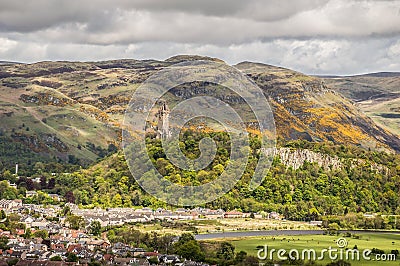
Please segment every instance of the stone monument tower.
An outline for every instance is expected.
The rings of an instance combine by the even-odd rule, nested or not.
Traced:
[[[166,102],[163,102],[161,106],[156,115],[157,119],[158,119],[157,124],[157,137],[163,139],[169,138],[171,136],[171,132],[169,126],[169,119],[170,111]]]

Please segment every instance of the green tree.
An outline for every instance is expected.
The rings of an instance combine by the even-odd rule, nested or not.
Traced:
[[[35,231],[33,235],[34,235],[34,237],[38,238],[47,239],[49,235],[47,231],[45,230],[39,230]]]
[[[51,256],[50,261],[62,261],[62,260],[61,256],[57,255],[52,257]]]
[[[68,253],[67,255],[66,262],[78,262],[78,258],[76,254],[72,253]]]
[[[30,228],[26,228],[24,236],[25,239],[30,239],[32,236],[32,232]]]
[[[217,257],[221,259],[227,260],[231,260],[234,258],[235,254],[235,248],[231,243],[227,242],[222,242],[220,245],[219,249],[217,251]]]
[[[68,223],[70,228],[73,229],[78,230],[84,227],[85,223],[84,218],[80,216],[75,215],[71,215],[66,218],[66,222]]]
[[[7,216],[4,210],[2,210],[4,209],[0,210],[0,221],[7,218]]]
[[[89,227],[89,231],[92,235],[99,236],[101,232],[101,226],[100,222],[96,220],[91,222]]]
[[[244,251],[241,251],[237,253],[235,258],[235,262],[236,264],[240,263],[244,261],[247,255],[248,254]]]
[[[9,239],[5,236],[1,236],[0,239],[0,248],[1,250],[5,250],[7,249],[7,245],[9,241]]]
[[[203,251],[202,251],[199,243],[195,240],[191,240],[181,245],[178,245],[175,249],[176,253],[186,259],[197,261],[202,261],[205,259],[205,255]]]

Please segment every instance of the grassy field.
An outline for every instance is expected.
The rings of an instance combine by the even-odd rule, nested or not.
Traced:
[[[225,232],[246,231],[271,230],[318,230],[318,228],[305,222],[286,221],[265,219],[252,219],[243,218],[239,219],[228,219],[206,220],[180,221],[176,221],[169,223],[164,223],[163,225],[151,223],[152,224],[135,224],[135,229],[147,232],[157,232],[163,234],[170,234],[179,235],[185,232],[190,232],[198,234],[219,233]]]
[[[296,249],[300,252],[305,249],[315,249],[318,258],[322,249],[328,249],[329,247],[338,248],[336,241],[340,238],[345,238],[348,244],[346,248],[353,249],[356,245],[360,253],[361,261],[348,261],[353,265],[393,265],[400,266],[400,260],[399,256],[395,261],[376,261],[374,253],[370,255],[371,261],[362,260],[362,250],[376,248],[383,250],[387,254],[396,249],[400,250],[400,234],[387,234],[383,233],[379,234],[375,233],[361,233],[356,235],[360,238],[346,237],[342,235],[338,236],[320,235],[292,236],[262,237],[224,240],[232,243],[236,248],[237,252],[242,250],[247,252],[250,255],[257,256],[258,248],[256,247],[267,245],[269,252],[272,249],[284,249],[288,252],[292,249]],[[316,262],[319,265],[325,265],[330,262],[328,253],[325,253],[325,260]],[[274,258],[277,259],[277,255],[275,251]]]
[[[380,126],[400,136],[400,120],[398,117],[400,114],[398,110],[400,110],[400,97],[395,99],[389,99],[385,101],[378,102],[370,101],[366,101],[360,104],[361,109],[369,116]],[[392,115],[395,117],[388,117],[384,115]]]

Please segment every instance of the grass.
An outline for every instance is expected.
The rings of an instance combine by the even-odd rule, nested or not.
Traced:
[[[347,240],[349,250],[352,249],[356,246],[360,252],[360,257],[362,257],[362,250],[367,249],[377,248],[385,251],[386,255],[392,251],[390,250],[400,249],[400,234],[395,234],[361,233],[356,235],[360,237],[359,239],[352,237],[321,235],[292,236],[260,237],[256,237],[236,239],[229,239],[228,241],[234,245],[237,252],[244,250],[250,255],[257,256],[258,246],[268,245],[269,252],[272,248],[277,250],[284,249],[288,252],[292,249],[296,249],[300,252],[305,249],[315,249],[318,257],[322,249],[337,248],[336,239],[343,237]],[[400,265],[400,259],[398,256],[397,261],[367,261],[363,260],[357,261],[350,261],[351,265]],[[321,265],[325,265],[330,262],[328,254],[325,255],[325,260],[316,262]],[[277,258],[276,251],[273,258]],[[369,257],[374,258],[374,254]]]
[[[135,229],[148,232],[156,232],[162,234],[169,233],[175,235],[179,235],[186,232],[201,234],[231,232],[267,230],[316,230],[319,229],[304,222],[282,221],[278,220],[258,219],[248,219],[243,218],[239,219],[229,219],[207,220],[181,221],[173,221],[168,227],[155,223],[134,225]]]

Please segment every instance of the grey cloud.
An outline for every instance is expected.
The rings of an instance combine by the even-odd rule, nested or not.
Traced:
[[[400,16],[397,11],[400,4],[400,0],[387,2],[377,1],[353,1],[337,0],[322,4],[318,1],[320,7],[312,9],[304,9],[283,19],[267,21],[248,19],[233,16],[225,17],[212,16],[174,11],[166,12],[151,12],[147,10],[133,10],[118,9],[91,16],[84,21],[78,19],[73,22],[55,24],[51,27],[31,32],[4,32],[5,36],[11,38],[21,38],[32,41],[39,38],[53,42],[68,42],[80,44],[93,44],[106,45],[119,44],[124,45],[132,43],[154,41],[224,45],[245,43],[260,40],[268,40],[276,38],[285,38],[346,37],[351,38],[358,37],[385,37],[396,36],[400,34]],[[256,10],[263,10],[260,8],[252,8]]]
[[[291,39],[278,39],[262,42],[258,41],[242,44],[222,46],[207,44],[186,44],[170,42],[150,42],[127,45],[52,44],[42,45],[32,42],[21,42],[9,41],[6,46],[7,40],[0,39],[0,56],[3,60],[36,62],[44,59],[51,60],[61,60],[90,61],[123,58],[147,59],[152,58],[161,60],[177,54],[197,54],[218,57],[230,64],[235,64],[242,61],[262,62],[289,68],[310,74],[353,74],[380,71],[399,71],[400,41],[396,38],[372,39],[374,40],[320,39],[299,40]]]
[[[7,32],[20,32],[25,33],[51,30],[60,27],[70,30],[74,30],[77,36],[83,35],[88,37],[88,42],[95,43],[95,39],[101,39],[112,33],[113,39],[108,43],[120,43],[158,40],[175,41],[200,42],[197,39],[215,43],[222,42],[239,42],[243,40],[260,38],[319,36],[344,35],[349,36],[364,36],[374,34],[396,34],[400,32],[400,17],[399,13],[400,1],[363,1],[327,0],[272,0],[268,1],[258,0],[243,1],[239,0],[196,1],[180,0],[125,0],[107,1],[103,0],[93,1],[88,0],[74,1],[61,0],[57,1],[46,0],[24,1],[3,0],[0,6],[0,31]],[[136,26],[141,29],[136,32],[130,29]],[[125,35],[130,30],[130,36]]]
[[[46,0],[25,1],[4,0],[0,1],[0,59],[15,61],[66,60],[97,60],[117,58],[150,58],[163,59],[176,54],[188,53],[208,55],[222,58],[232,64],[245,60],[258,61],[290,67],[304,72],[324,74],[355,73],[379,70],[400,70],[398,59],[400,55],[400,0],[388,1],[348,0],[212,0],[197,1],[183,0],[117,0],[113,1],[101,0],[60,0],[56,1]]]
[[[23,1],[7,0],[3,0],[0,4],[0,26],[3,31],[20,31],[24,32],[40,30],[64,23],[72,23],[76,22],[96,24],[102,20],[107,20],[109,16],[113,16],[119,10],[129,11],[138,10],[162,13],[179,13],[194,14],[206,16],[227,17],[233,17],[242,18],[248,20],[254,20],[271,21],[284,19],[303,11],[317,8],[325,4],[328,0],[303,0],[299,1],[283,0],[271,0],[267,1],[261,0],[204,0],[200,1],[180,0],[117,0],[113,1],[99,0],[94,1],[90,0],[60,0],[56,1],[48,0]]]

